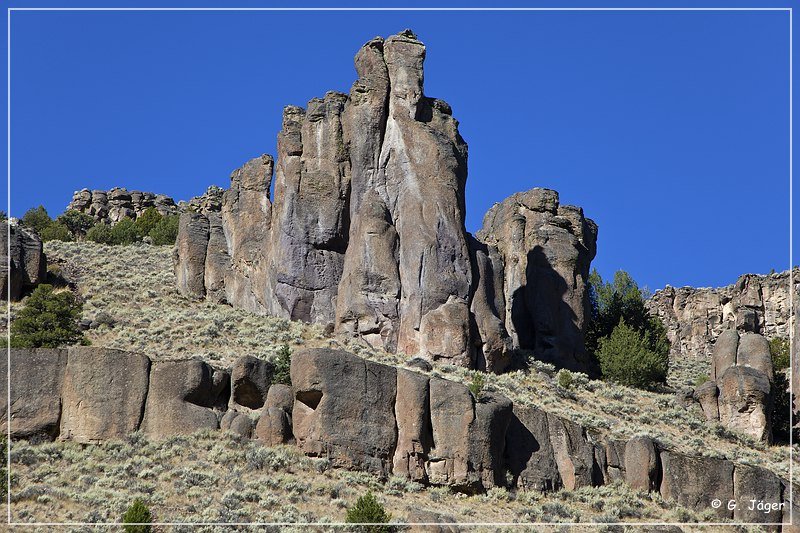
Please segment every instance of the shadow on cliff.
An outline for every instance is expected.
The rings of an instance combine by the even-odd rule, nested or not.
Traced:
[[[525,277],[527,284],[520,287],[512,294],[511,322],[517,335],[520,350],[515,358],[514,367],[524,367],[530,353],[536,359],[560,368],[586,373],[593,378],[599,377],[600,372],[598,362],[586,351],[584,331],[577,322],[578,317],[574,310],[564,299],[570,288],[566,280],[551,264],[542,247],[537,245],[527,255],[527,263]]]

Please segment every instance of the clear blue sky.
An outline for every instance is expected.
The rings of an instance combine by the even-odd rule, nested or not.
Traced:
[[[355,78],[353,55],[368,38],[412,28],[427,45],[426,94],[449,101],[469,147],[467,230],[477,231],[487,208],[514,192],[538,186],[558,189],[563,203],[580,205],[601,227],[595,265],[605,277],[622,267],[654,290],[667,284],[708,286],[732,283],[740,273],[782,270],[788,267],[789,103],[789,25],[787,12],[383,12],[13,12],[12,17],[12,215],[19,216],[30,206],[43,204],[53,216],[63,211],[74,189],[121,187],[165,193],[181,200],[202,193],[209,184],[228,185],[229,171],[263,152],[274,154],[283,105],[301,105],[331,89],[346,92]]]

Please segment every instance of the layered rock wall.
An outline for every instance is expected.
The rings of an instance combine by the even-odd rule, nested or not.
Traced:
[[[187,296],[204,297],[257,312],[315,323],[363,338],[381,348],[473,368],[501,371],[509,365],[513,349],[529,349],[555,365],[594,373],[582,346],[587,310],[586,278],[595,250],[597,226],[576,207],[560,206],[556,192],[537,188],[514,196],[491,210],[477,239],[465,231],[465,188],[467,173],[467,147],[448,103],[423,95],[425,47],[409,30],[386,39],[376,38],[363,45],[355,60],[358,77],[348,95],[331,92],[309,102],[307,108],[285,107],[275,166],[275,195],[270,197],[273,161],[267,154],[234,172],[222,202],[220,218],[211,207],[183,213],[174,262],[180,291]]]
[[[113,224],[125,218],[135,219],[143,214],[145,210],[151,207],[156,209],[161,215],[170,215],[178,213],[178,207],[173,199],[165,195],[139,191],[129,191],[124,188],[117,187],[107,191],[84,189],[74,192],[72,201],[68,205],[66,210],[74,210],[92,216],[96,221]]]
[[[769,338],[780,337],[789,338],[791,326],[791,293],[797,293],[800,284],[800,275],[794,270],[794,291],[791,290],[790,271],[765,276],[750,274],[742,275],[734,285],[718,288],[668,287],[658,291],[647,302],[648,310],[662,320],[667,329],[667,336],[671,343],[671,360],[688,359],[710,361],[714,344],[723,331],[733,328],[759,333]]]

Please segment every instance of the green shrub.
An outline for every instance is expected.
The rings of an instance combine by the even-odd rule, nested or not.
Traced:
[[[391,519],[391,515],[385,511],[384,507],[375,497],[370,490],[364,495],[359,497],[355,505],[347,510],[345,522],[353,524],[373,524],[358,526],[353,530],[368,533],[390,533],[396,529],[392,526],[387,525]]]
[[[34,230],[37,234],[41,234],[44,229],[53,222],[51,218],[44,207],[40,205],[36,208],[32,208],[25,212],[25,213],[21,219],[22,224]]]
[[[789,444],[791,427],[790,421],[791,397],[789,390],[789,379],[786,372],[782,371],[775,371],[774,380],[772,386],[773,402],[771,415],[773,440],[775,444]],[[795,434],[794,439],[794,443],[800,441],[800,435]]]
[[[112,244],[113,240],[112,227],[108,224],[103,222],[99,222],[88,230],[85,238],[90,241],[102,244]]]
[[[52,222],[39,232],[39,235],[43,242],[54,241],[60,241],[69,242],[73,241],[73,235],[66,226],[58,222]]]
[[[25,305],[11,325],[11,347],[26,348],[33,348],[42,347],[50,348],[87,342],[78,324],[82,311],[82,306],[69,290],[55,291],[51,285],[41,283],[27,299]]]
[[[149,234],[163,218],[154,207],[148,207],[136,220],[134,224],[140,240]]]
[[[574,380],[573,374],[568,370],[564,369],[560,369],[556,376],[556,382],[559,387],[563,389],[568,390],[573,386]]]
[[[597,356],[600,363],[602,374],[605,379],[628,386],[640,388],[651,388],[656,384],[665,382],[668,368],[668,351],[653,349],[653,343],[649,332],[640,332],[630,327],[623,318],[609,337],[600,338]]]
[[[76,210],[69,210],[56,218],[56,222],[68,228],[71,234],[75,236],[80,236],[85,235],[88,230],[95,224],[93,217]]]
[[[275,368],[273,376],[273,383],[282,384],[291,386],[290,370],[291,360],[291,350],[288,345],[283,344],[278,351],[276,357],[273,362],[274,362]]]
[[[790,366],[790,344],[788,338],[779,337],[769,340],[770,353],[771,353],[774,370],[778,371],[786,369]]]
[[[694,384],[695,388],[699,387],[710,380],[710,377],[707,375],[701,375],[696,378],[696,379]]]
[[[473,375],[472,380],[468,387],[475,399],[479,399],[485,384],[485,378],[483,374],[484,373],[476,372]]]
[[[123,245],[132,244],[139,241],[140,239],[137,229],[133,220],[126,217],[115,224],[111,230],[112,244]]]
[[[150,230],[149,235],[154,245],[173,245],[175,242],[177,237],[179,224],[179,215],[166,215]]]
[[[122,518],[123,528],[126,533],[150,533],[153,528],[149,525],[152,521],[152,516],[150,510],[138,497],[131,505],[124,514]],[[142,524],[140,525],[130,525],[132,524]]]

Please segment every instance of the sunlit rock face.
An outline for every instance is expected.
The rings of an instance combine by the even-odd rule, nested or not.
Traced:
[[[286,106],[275,161],[274,199],[270,195],[274,159],[266,154],[235,170],[219,210],[199,207],[183,216],[174,260],[179,290],[186,295],[227,302],[250,311],[320,324],[336,331],[359,336],[374,346],[449,364],[498,372],[509,366],[513,349],[527,349],[546,361],[575,370],[594,372],[582,345],[588,306],[586,283],[597,236],[597,226],[576,207],[559,205],[557,192],[538,188],[515,195],[491,209],[476,239],[464,229],[467,147],[447,102],[424,95],[425,47],[410,30],[387,38],[373,38],[360,49],[354,60],[358,77],[348,95],[332,92],[310,101],[306,108]]]

